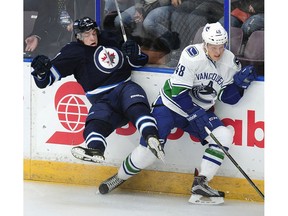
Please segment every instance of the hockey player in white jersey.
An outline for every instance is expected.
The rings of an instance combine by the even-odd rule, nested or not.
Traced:
[[[212,188],[207,184],[216,174],[224,159],[224,153],[205,131],[204,127],[208,127],[227,150],[229,149],[233,142],[234,130],[231,128],[226,127],[213,111],[214,103],[218,100],[228,104],[236,104],[243,96],[245,91],[249,86],[252,81],[256,79],[257,75],[254,66],[247,66],[243,68],[233,53],[225,48],[228,38],[227,33],[220,23],[216,23],[206,24],[202,33],[203,43],[188,46],[183,50],[177,66],[173,74],[165,83],[153,105],[152,113],[157,122],[160,139],[164,148],[167,138],[173,128],[180,128],[191,135],[198,138],[201,142],[201,144],[207,146],[202,158],[199,172],[195,168],[194,179],[191,190],[192,195],[188,202],[199,204],[219,204],[224,202],[225,193]],[[99,189],[102,194],[107,193],[114,189],[113,180],[118,179],[126,180],[150,165],[156,160],[155,156],[144,148],[145,140],[141,139],[140,144],[126,159],[119,169],[117,174],[100,185]]]

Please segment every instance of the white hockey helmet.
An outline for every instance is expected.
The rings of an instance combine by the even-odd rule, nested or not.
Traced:
[[[207,23],[204,27],[202,33],[202,37],[203,41],[207,44],[208,43],[214,45],[219,45],[227,43],[228,39],[228,35],[226,31],[223,27],[219,22],[215,22],[217,23]]]

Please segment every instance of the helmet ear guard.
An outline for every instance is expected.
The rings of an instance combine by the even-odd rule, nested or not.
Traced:
[[[75,20],[73,25],[73,29],[74,35],[76,39],[81,40],[81,33],[88,31],[92,29],[95,29],[98,36],[100,33],[100,29],[95,21],[89,17],[83,17],[83,18]]]
[[[228,40],[228,35],[226,31],[223,27],[219,22],[215,22],[217,23],[207,23],[204,27],[202,33],[202,38],[205,44],[219,45],[226,44]]]

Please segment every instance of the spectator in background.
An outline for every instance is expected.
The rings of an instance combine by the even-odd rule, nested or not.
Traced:
[[[109,13],[117,11],[115,4],[115,0],[105,0],[104,12],[104,16],[109,14]],[[134,0],[117,0],[119,7],[120,11],[123,11],[127,9],[135,4]]]
[[[94,8],[96,7],[91,7],[91,4],[94,4],[94,0],[36,0],[24,0],[24,10],[30,10],[37,11],[38,13],[33,29],[30,35],[24,39],[25,43],[24,54],[29,53],[33,55],[36,55],[40,53],[47,55],[51,58],[55,56],[63,45],[73,40],[73,35],[72,30],[73,22],[72,20],[77,16],[83,13],[89,15],[93,14],[93,16],[95,15]]]
[[[33,2],[34,7],[38,13],[32,33],[25,39],[26,46],[25,49],[26,52],[30,52],[36,55],[38,53],[44,53],[50,57],[54,56],[58,51],[59,48],[68,42],[72,40],[72,23],[71,18],[73,11],[72,4],[66,4],[68,1],[48,0],[50,1],[41,0],[30,1],[32,4]],[[73,3],[73,1],[69,1],[69,2]]]
[[[244,41],[248,41],[247,40],[252,33],[253,32],[257,30],[264,30],[264,0],[241,0],[236,2],[235,8],[231,11],[230,21],[230,25],[234,27],[238,27],[242,29],[244,34]],[[218,21],[223,25],[224,23],[224,17],[223,17]]]
[[[103,24],[103,29],[106,30],[115,31],[116,33],[119,32],[120,29],[115,30],[114,21],[115,17],[118,16],[115,0],[102,0],[104,1],[104,5]],[[131,7],[135,4],[134,0],[117,0],[120,12],[121,10],[121,12]]]
[[[171,20],[170,18],[173,11],[181,4],[182,0],[170,0],[168,1],[158,1],[161,3],[160,6],[154,9],[148,13],[146,17],[143,21],[143,28],[145,32],[146,37],[154,41],[153,45],[156,50],[160,50],[168,53],[172,50],[179,48],[180,44],[179,36],[177,32],[171,32]]]
[[[180,57],[182,50],[188,45],[192,43],[195,35],[199,28],[203,26],[207,23],[211,23],[216,22],[223,16],[224,12],[224,0],[185,0],[172,12],[171,19],[171,32],[177,32],[179,36],[181,44],[180,43],[180,48],[170,53],[167,57],[167,61],[166,65],[170,67],[176,67],[178,61]]]
[[[164,48],[164,50],[168,50],[175,49],[179,43],[178,35],[170,32],[170,16],[174,8],[174,6],[178,6],[181,2],[180,0],[147,0],[143,1],[139,0],[135,0],[135,5],[129,8],[121,13],[123,22],[128,34],[133,36],[141,45],[151,43],[154,41],[160,47]],[[118,15],[115,19],[114,24],[116,28],[120,28],[120,21]]]
[[[134,36],[141,36],[141,32],[138,32],[139,28],[136,27],[141,26],[142,26],[142,23],[149,12],[155,8],[160,6],[159,1],[160,0],[143,0],[145,1],[139,0],[135,0],[135,5],[132,6],[127,9],[123,12],[121,14],[123,23],[125,27],[128,31],[128,34],[130,34]],[[120,20],[118,16],[115,19],[114,24],[116,28],[120,28]]]

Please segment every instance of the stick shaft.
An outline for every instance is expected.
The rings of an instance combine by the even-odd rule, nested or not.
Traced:
[[[123,22],[122,17],[119,6],[117,0],[113,0],[115,1],[115,4],[119,18],[120,24],[121,29],[124,41],[125,43],[127,40],[127,38]]]
[[[206,131],[210,136],[223,151],[228,157],[232,162],[244,176],[253,187],[263,199],[264,201],[264,195],[254,183],[245,172],[234,159],[229,153],[218,140],[213,134],[206,126],[205,129]]]

